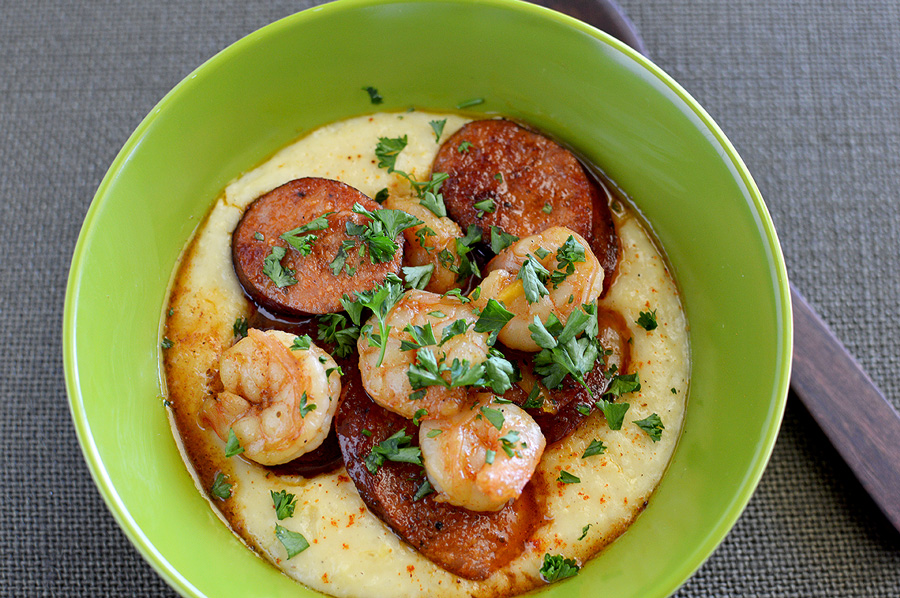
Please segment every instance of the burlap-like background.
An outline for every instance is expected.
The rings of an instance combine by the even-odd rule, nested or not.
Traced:
[[[82,459],[68,411],[62,372],[60,329],[67,269],[83,216],[108,165],[137,124],[170,88],[208,57],[252,31],[315,2],[229,0],[146,3],[5,0],[0,5],[0,244],[0,310],[4,333],[0,357],[0,594],[12,596],[169,596],[174,595],[131,546],[106,509]],[[900,191],[900,5],[892,0],[761,0],[757,2],[621,0],[642,34],[652,58],[700,101],[724,129],[754,174],[775,220],[793,282],[816,307],[896,407],[900,405]],[[900,597],[900,535],[888,525],[797,399],[792,396],[771,463],[749,507],[719,549],[677,595],[681,597],[758,596]]]

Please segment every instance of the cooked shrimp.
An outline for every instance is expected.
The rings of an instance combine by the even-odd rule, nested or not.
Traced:
[[[503,250],[484,268],[488,274],[479,286],[480,294],[474,302],[477,307],[483,307],[491,297],[502,303],[515,315],[499,333],[499,339],[506,347],[527,351],[536,351],[540,349],[531,337],[528,327],[537,315],[543,323],[553,313],[564,325],[571,313],[582,305],[595,302],[602,291],[604,271],[583,237],[564,227],[552,227],[538,234],[522,239]],[[555,282],[550,280],[542,287],[547,291],[533,303],[529,302],[519,272],[530,256],[552,275],[556,274]],[[557,252],[574,247],[578,255],[577,261],[560,261]],[[567,269],[574,269],[570,274],[564,275]]]
[[[424,387],[417,395],[408,375],[411,366],[416,364],[418,349],[402,350],[402,341],[415,341],[409,330],[421,326],[424,332],[430,325],[435,342],[423,346],[442,364],[451,365],[454,359],[474,365],[481,363],[488,357],[488,333],[477,333],[471,328],[477,318],[470,306],[453,297],[446,297],[425,291],[409,290],[386,315],[385,323],[390,326],[383,362],[378,366],[381,349],[370,345],[367,335],[361,335],[358,342],[360,372],[363,385],[373,400],[385,408],[408,418],[414,418],[422,408],[427,412],[421,419],[447,416],[459,410],[465,401],[467,391],[464,387],[449,388],[440,384]],[[465,331],[448,338],[440,345],[445,330],[451,326],[460,326],[459,319],[466,323]],[[445,381],[450,382],[450,372],[445,371],[440,374]],[[375,324],[373,319],[368,324]]]
[[[437,493],[436,500],[477,511],[497,511],[509,501],[518,497],[532,476],[545,448],[545,439],[537,423],[522,409],[511,403],[491,404],[492,394],[479,394],[472,409],[467,408],[448,418],[430,420],[422,423],[419,432],[419,442],[428,479]]]
[[[219,373],[224,389],[215,399],[209,397],[202,407],[201,414],[224,442],[232,429],[244,452],[244,456],[263,465],[274,465],[288,462],[318,447],[328,435],[341,391],[340,375],[326,370],[337,367],[332,357],[313,344],[308,349],[290,350],[296,336],[280,331],[264,332],[251,328],[246,337],[224,352],[219,363]]]
[[[456,241],[464,236],[460,227],[448,217],[438,217],[430,210],[420,204],[418,199],[411,197],[399,197],[392,194],[384,203],[385,207],[404,211],[420,219],[423,224],[406,229],[404,233],[407,243],[404,256],[404,265],[415,266],[434,265],[430,279],[424,289],[436,293],[443,293],[454,288],[459,288],[461,283],[457,282],[460,259],[458,254]]]

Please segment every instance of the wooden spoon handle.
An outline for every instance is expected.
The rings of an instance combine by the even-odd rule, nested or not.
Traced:
[[[895,528],[900,532],[900,416],[854,359],[792,284],[791,289],[794,326],[794,341],[791,386],[863,486]]]

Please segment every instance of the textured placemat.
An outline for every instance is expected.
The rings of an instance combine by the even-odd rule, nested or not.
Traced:
[[[0,594],[12,596],[172,596],[172,592],[132,548],[105,507],[81,457],[69,416],[62,374],[60,328],[68,264],[84,214],[104,172],[132,130],[168,90],[204,60],[248,32],[314,3],[222,0],[189,3],[33,2],[0,2],[0,208],[4,233],[0,237],[0,313],[5,325],[0,360],[0,449]],[[727,3],[719,1],[620,0],[644,36],[651,57],[700,101],[724,129],[754,174],[778,227],[792,279],[839,335],[896,407],[900,407],[900,198],[895,181],[900,173],[900,9],[892,0],[857,3],[810,0]],[[677,596],[900,596],[900,535],[886,523],[799,402],[791,398],[771,463],[744,515],[714,555],[680,591]]]

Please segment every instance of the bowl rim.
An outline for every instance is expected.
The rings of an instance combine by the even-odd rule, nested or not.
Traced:
[[[79,284],[84,265],[85,249],[93,235],[94,223],[108,198],[107,190],[125,167],[129,158],[160,114],[192,85],[195,78],[282,29],[347,11],[384,4],[409,4],[463,2],[468,0],[338,0],[303,10],[270,23],[235,41],[197,66],[160,99],[129,136],[102,179],[87,211],[74,249],[66,287],[63,319],[62,352],[68,402],[79,444],[94,482],[110,512],[131,543],[168,585],[183,596],[205,596],[203,592],[181,574],[144,533],[133,517],[105,468],[87,416],[77,362],[78,348],[75,337]],[[780,334],[782,339],[781,360],[773,388],[771,422],[758,445],[760,449],[727,510],[696,553],[699,557],[685,562],[668,576],[670,592],[676,591],[703,565],[725,538],[749,502],[771,457],[784,414],[789,386],[793,340],[791,299],[784,257],[772,219],[755,181],[731,142],[706,110],[677,82],[649,59],[621,41],[575,18],[545,7],[518,0],[478,0],[481,4],[522,12],[549,19],[593,37],[633,60],[676,95],[694,114],[725,151],[725,156],[746,187],[748,199],[759,216],[766,246],[771,253]]]

